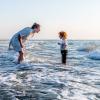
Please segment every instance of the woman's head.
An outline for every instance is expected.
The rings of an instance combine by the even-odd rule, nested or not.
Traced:
[[[36,23],[34,23],[31,28],[34,29],[34,30],[37,34],[40,30],[40,25]]]
[[[67,39],[67,33],[63,31],[62,31],[58,33],[61,40],[62,39]]]

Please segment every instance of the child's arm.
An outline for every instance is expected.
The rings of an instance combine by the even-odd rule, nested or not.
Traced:
[[[65,40],[64,40],[63,45],[65,49],[67,45],[67,44]]]
[[[58,45],[61,45],[62,43],[61,39],[58,43]]]

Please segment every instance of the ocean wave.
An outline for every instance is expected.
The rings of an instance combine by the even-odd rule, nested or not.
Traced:
[[[93,51],[88,54],[88,58],[95,60],[100,60],[100,51]]]
[[[83,46],[78,48],[77,50],[79,51],[88,52],[95,50],[97,47],[96,45],[83,45]]]
[[[8,51],[4,52],[0,54],[0,59],[1,57],[3,61],[4,58],[4,60],[8,60],[13,61],[17,60],[18,53],[17,53],[13,51]]]
[[[63,65],[59,62],[61,62],[61,56],[60,51],[56,44],[58,42],[56,41],[42,41],[44,42],[38,41],[33,41],[26,50],[25,55],[26,55],[25,59],[21,64],[17,64],[12,61],[15,59],[17,60],[18,56],[13,50],[9,51],[7,51],[7,47],[6,46],[2,47],[1,45],[0,58],[0,100],[51,100],[99,100],[100,98],[100,67],[99,69],[100,64],[99,60],[90,60],[96,58],[94,59],[100,58],[100,53],[99,44],[98,40],[95,47],[94,40],[91,44],[86,41],[85,40],[85,44],[83,41],[71,41],[72,45],[70,43],[69,46],[69,50],[67,64]],[[81,50],[77,51],[78,46]],[[79,52],[82,51],[84,52]]]

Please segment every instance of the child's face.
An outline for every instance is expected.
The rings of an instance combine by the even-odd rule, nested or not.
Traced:
[[[63,36],[59,35],[59,38],[62,39],[62,37]]]

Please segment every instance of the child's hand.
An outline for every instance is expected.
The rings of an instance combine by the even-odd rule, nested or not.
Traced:
[[[61,45],[61,43],[58,43],[58,45]]]

